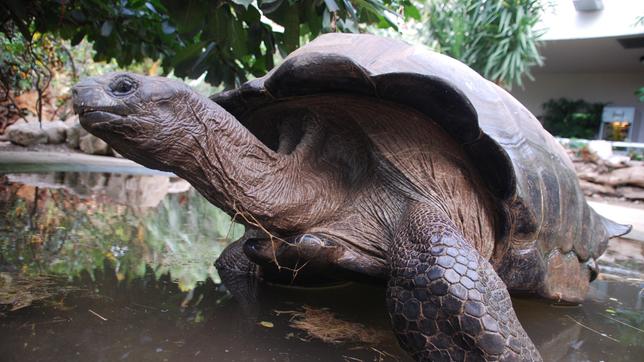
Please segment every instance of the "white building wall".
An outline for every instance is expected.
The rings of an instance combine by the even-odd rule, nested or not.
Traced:
[[[631,142],[644,142],[644,103],[639,102],[634,92],[644,85],[644,73],[542,73],[534,74],[535,81],[526,81],[523,89],[514,86],[510,93],[522,103],[536,116],[540,116],[543,111],[541,105],[549,100],[558,98],[581,99],[590,102],[598,102],[609,103],[615,106],[636,107],[635,121],[631,133]]]
[[[644,0],[603,0],[603,9],[599,11],[576,11],[572,0],[542,0],[545,10],[538,28],[547,30],[542,40],[580,39],[604,37],[614,37],[635,34],[641,34],[644,30],[644,24],[637,24],[638,17],[644,15]]]

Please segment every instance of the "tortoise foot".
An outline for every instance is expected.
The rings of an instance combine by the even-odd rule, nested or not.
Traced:
[[[396,237],[391,254],[391,273],[387,291],[387,303],[394,330],[403,348],[418,360],[426,361],[495,360],[540,361],[541,357],[515,315],[507,289],[490,264],[462,236],[441,213],[425,206],[412,206]]]

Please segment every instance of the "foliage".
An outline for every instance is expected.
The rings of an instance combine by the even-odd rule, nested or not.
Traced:
[[[142,218],[142,224],[145,229],[145,244],[150,245],[157,245],[158,250],[164,250],[157,258],[158,266],[154,269],[158,277],[169,272],[173,279],[177,281],[179,288],[184,291],[194,288],[197,282],[205,280],[206,275],[218,283],[219,278],[214,268],[213,263],[230,241],[238,239],[243,235],[244,229],[242,225],[231,222],[231,218],[222,211],[211,204],[193,189],[183,196],[170,195],[166,196],[158,207],[151,213]]]
[[[207,71],[206,81],[214,85],[223,83],[231,87],[246,80],[249,75],[260,76],[273,67],[277,54],[283,55],[297,48],[302,39],[312,38],[323,32],[336,31],[359,32],[359,24],[373,24],[379,27],[395,27],[399,17],[392,9],[404,9],[406,14],[413,14],[415,9],[408,0],[261,0],[106,0],[41,0],[23,1],[13,0],[0,3],[0,30],[11,37],[13,27],[17,27],[25,39],[31,39],[34,33],[53,33],[77,45],[84,37],[92,42],[96,51],[95,59],[108,61],[113,58],[122,66],[145,58],[162,59],[164,71],[173,70],[177,76],[196,78]]]
[[[586,140],[582,140],[574,138],[570,138],[568,143],[564,145],[568,148],[574,150],[581,150],[585,148],[587,148],[588,144]]]
[[[35,88],[32,79],[40,78],[39,87],[43,88],[49,77],[46,70],[42,69],[33,59],[40,59],[42,63],[49,64],[55,67],[62,67],[65,62],[69,60],[69,55],[51,35],[44,35],[38,34],[34,38],[33,42],[27,42],[21,34],[17,34],[11,39],[0,33],[0,45],[4,51],[0,55],[0,61],[4,66],[0,69],[1,79],[8,82],[12,87],[12,89],[22,90]]]
[[[644,86],[642,87],[641,87],[635,91],[635,94],[640,102],[644,102]]]
[[[428,0],[425,16],[427,20],[428,43],[433,44],[437,50],[462,61],[489,79],[509,87],[515,84],[522,85],[522,79],[524,75],[531,79],[530,67],[543,64],[537,48],[537,42],[542,33],[534,29],[540,18],[541,6],[539,0],[490,0],[482,2],[478,0]]]
[[[232,223],[230,217],[212,205],[194,190],[184,193],[166,195],[159,206],[142,211],[135,206],[117,204],[101,196],[100,188],[91,181],[105,181],[100,174],[56,174],[56,180],[64,180],[65,188],[44,188],[7,183],[0,177],[0,212],[3,216],[0,220],[0,264],[14,266],[26,275],[41,274],[64,276],[71,278],[102,269],[106,260],[119,280],[128,280],[143,276],[149,268],[158,276],[170,273],[182,290],[187,290],[209,277],[215,281],[219,279],[212,264],[228,243],[243,234],[243,226]],[[91,196],[78,197],[75,193],[87,188]],[[155,190],[138,190],[142,192],[155,192]]]
[[[644,151],[640,150],[630,150],[628,153],[628,155],[631,160],[640,161],[644,161]]]
[[[0,133],[18,117],[33,114],[42,120],[66,119],[73,112],[69,101],[71,94],[70,89],[80,78],[120,70],[125,70],[143,74],[156,75],[161,72],[160,61],[153,61],[147,58],[140,62],[136,62],[121,68],[113,58],[110,62],[96,62],[92,60],[96,53],[91,43],[85,40],[72,47],[70,41],[61,39],[50,33],[35,33],[31,41],[26,40],[20,32],[14,32],[10,38],[0,31],[0,45],[4,51],[0,53],[0,87],[4,94],[0,94]],[[212,95],[216,89],[208,85],[202,78],[188,82],[194,89],[205,95]]]
[[[34,90],[39,94],[35,107],[38,118],[41,119],[43,95],[53,78],[55,71],[66,67],[70,68],[74,78],[76,74],[71,55],[65,44],[50,34],[45,34],[34,32],[28,40],[20,33],[8,34],[0,33],[0,45],[3,50],[0,54],[0,86],[3,93],[0,99],[11,99],[12,95],[27,90]]]
[[[591,103],[581,100],[571,100],[564,98],[556,99],[551,99],[542,105],[544,112],[541,120],[546,130],[555,135],[562,137],[573,138],[594,139],[598,131],[601,124],[601,119],[604,103]]]

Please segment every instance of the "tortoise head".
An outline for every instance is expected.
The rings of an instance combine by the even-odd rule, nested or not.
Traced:
[[[149,167],[165,170],[172,168],[165,162],[174,158],[163,158],[158,155],[169,152],[174,153],[180,152],[181,142],[176,142],[198,127],[198,122],[193,112],[199,112],[200,103],[209,102],[183,83],[168,78],[144,76],[125,72],[116,72],[97,77],[86,78],[73,87],[73,104],[75,112],[79,114],[81,124],[86,130],[104,140],[120,153]]]
[[[147,167],[172,172],[187,180],[214,204],[231,212],[243,208],[247,213],[258,216],[273,212],[264,199],[249,196],[257,189],[268,189],[270,184],[279,182],[279,177],[266,177],[283,168],[283,160],[256,138],[229,113],[215,102],[199,94],[183,83],[167,78],[145,76],[122,72],[84,79],[72,88],[74,111],[79,114],[81,124],[85,129],[103,140],[122,155]],[[263,192],[263,197],[270,198],[271,192]]]

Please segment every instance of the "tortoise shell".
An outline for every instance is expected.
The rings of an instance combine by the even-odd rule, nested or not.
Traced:
[[[516,292],[536,292],[549,299],[581,300],[596,269],[594,260],[603,253],[610,238],[627,233],[630,227],[617,224],[599,215],[586,203],[571,162],[561,145],[544,129],[537,119],[512,96],[465,65],[449,57],[396,40],[369,35],[341,34],[326,34],[289,55],[282,64],[263,77],[248,82],[236,89],[214,95],[210,98],[233,114],[243,125],[248,115],[281,100],[332,93],[355,94],[381,99],[413,108],[435,121],[464,148],[493,196],[501,216],[491,262],[510,290]]]

